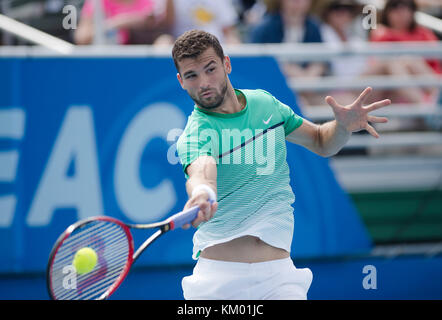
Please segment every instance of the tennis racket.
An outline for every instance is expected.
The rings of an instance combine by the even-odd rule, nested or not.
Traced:
[[[120,285],[128,273],[132,265],[146,248],[162,235],[170,231],[192,222],[197,216],[200,207],[196,206],[178,213],[161,222],[149,224],[127,224],[111,217],[103,216],[92,217],[77,222],[68,227],[57,240],[50,254],[47,269],[47,286],[51,299],[58,300],[104,300],[111,296]],[[90,272],[83,274],[78,274],[72,264],[76,251],[86,247],[93,249],[97,256],[97,263]],[[158,228],[134,253],[134,246],[133,239],[130,229],[153,229]]]

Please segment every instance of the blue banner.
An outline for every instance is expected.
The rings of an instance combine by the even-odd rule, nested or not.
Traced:
[[[0,272],[44,271],[51,248],[62,231],[71,223],[90,216],[107,215],[132,223],[146,223],[160,220],[182,209],[187,199],[184,176],[175,151],[175,144],[193,108],[193,102],[181,88],[176,78],[176,72],[172,59],[136,57],[127,58],[37,58],[0,58]],[[309,256],[338,255],[366,251],[372,244],[351,202],[336,181],[326,159],[321,158],[298,146],[288,144],[288,155],[292,184],[296,195],[295,210],[295,232],[291,255],[300,257]],[[233,72],[230,78],[236,88],[263,88],[301,114],[295,98],[273,58],[232,58]],[[136,265],[167,265],[192,263],[192,230],[176,230],[152,245],[148,254],[142,255]],[[135,247],[147,236],[145,232],[135,232]]]

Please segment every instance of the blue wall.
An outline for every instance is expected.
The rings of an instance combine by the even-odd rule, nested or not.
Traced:
[[[47,58],[24,57],[20,58],[0,58],[0,273],[15,274],[44,271],[51,248],[60,233],[70,224],[80,219],[95,215],[109,215],[127,222],[145,223],[159,220],[182,209],[186,201],[185,182],[181,167],[177,161],[174,145],[193,108],[193,103],[179,85],[172,60],[167,58]],[[295,232],[292,250],[294,258],[328,256],[367,252],[372,244],[354,207],[335,179],[326,159],[321,158],[298,146],[288,145],[288,160],[291,170],[291,181],[296,194],[295,213]],[[273,58],[232,58],[233,70],[231,81],[236,88],[261,88],[267,90],[301,114],[296,100]],[[136,262],[140,266],[171,266],[191,264],[192,230],[178,230],[163,238]],[[145,237],[145,233],[136,233],[135,240],[136,247]]]
[[[431,257],[419,256],[404,256],[393,259],[368,257],[358,258],[315,260],[301,260],[294,264],[300,268],[307,267],[311,269],[314,277],[308,295],[308,299],[335,300],[345,299],[354,300],[364,299],[369,300],[376,299],[442,299],[442,256]],[[141,299],[164,300],[183,299],[181,287],[181,278],[192,273],[192,266],[176,266],[165,268],[134,268],[120,287],[110,299],[136,300]],[[40,273],[35,275],[0,276],[0,299],[48,299],[44,275]],[[368,273],[362,273],[366,265],[374,266],[376,270],[376,289],[364,289],[363,282]]]

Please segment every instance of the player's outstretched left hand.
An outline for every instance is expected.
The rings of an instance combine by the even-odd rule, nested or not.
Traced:
[[[374,138],[379,138],[379,135],[376,131],[369,123],[384,123],[389,120],[385,117],[380,117],[369,115],[369,113],[380,108],[390,105],[391,101],[387,99],[375,102],[367,106],[362,105],[371,92],[373,88],[367,87],[352,104],[345,106],[338,104],[332,96],[326,96],[325,101],[332,107],[337,123],[347,130],[349,133],[363,130],[367,130]]]

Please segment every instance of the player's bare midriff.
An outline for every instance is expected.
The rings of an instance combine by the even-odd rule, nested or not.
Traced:
[[[244,236],[224,243],[218,244],[207,248],[202,251],[200,256],[207,259],[235,262],[253,263],[269,261],[286,258],[290,256],[289,252],[279,248],[274,247],[253,236]]]

